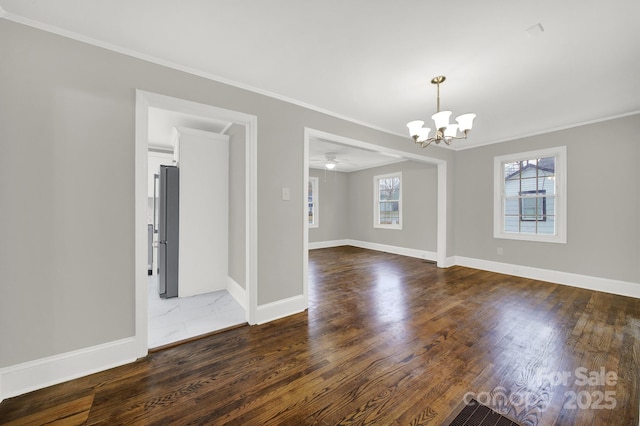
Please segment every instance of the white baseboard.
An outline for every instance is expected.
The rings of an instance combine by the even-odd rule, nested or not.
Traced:
[[[326,241],[309,243],[308,249],[318,249],[342,246],[348,245],[361,248],[396,254],[433,261],[437,263],[437,252],[415,249],[370,242],[348,239],[343,239],[339,240]],[[455,259],[452,257],[448,257],[444,265],[437,265],[440,267],[449,267],[455,265]]]
[[[640,298],[640,283],[636,283],[551,270],[526,266],[510,264],[460,256],[446,257],[445,265],[437,265],[441,267],[449,267],[457,265],[499,273],[544,281],[613,294],[636,298]],[[437,253],[388,245],[354,240],[346,239],[309,244],[309,248],[322,248],[346,245],[396,254],[435,261],[437,260]]]
[[[455,256],[455,264],[462,266],[494,272],[566,285],[591,290],[636,298],[640,298],[640,283],[636,283],[564,272],[498,262],[479,259]]]
[[[232,277],[228,276],[227,290],[232,297],[237,301],[246,312],[248,312],[248,301],[246,289],[240,286]]]
[[[5,399],[88,375],[133,362],[137,359],[136,355],[138,347],[135,338],[132,337],[41,359],[23,363],[0,369],[0,401]]]
[[[343,239],[341,240],[324,241],[318,242],[309,242],[308,244],[308,248],[311,249],[318,249],[336,247],[341,246],[350,245],[349,240],[347,239]]]
[[[3,368],[0,369],[0,402],[5,399],[133,362],[137,359],[137,344],[135,338],[131,337],[70,352]],[[640,284],[636,283],[564,272],[465,257],[456,256],[447,258],[447,266],[457,265],[566,285],[640,299]],[[256,324],[261,324],[301,312],[307,309],[307,300],[303,294],[286,299],[258,306]],[[358,247],[414,257],[435,260],[435,253],[365,242],[350,240],[343,244],[341,239],[340,245],[352,245]],[[231,295],[246,309],[246,290],[230,278],[228,288]]]
[[[307,298],[303,295],[300,295],[262,305],[257,306],[256,323],[261,324],[265,323],[288,316],[305,311],[307,308]]]
[[[437,253],[429,251],[401,247],[383,244],[354,240],[348,240],[350,245],[361,248],[385,252],[395,254],[434,261],[437,261]]]
[[[456,260],[455,256],[450,256],[452,257],[446,257],[443,265],[438,265],[439,267],[446,268],[451,267],[456,265]]]

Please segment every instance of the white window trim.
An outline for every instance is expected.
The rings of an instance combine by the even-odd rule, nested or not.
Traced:
[[[319,178],[309,176],[309,182],[311,183],[314,190],[313,193],[314,219],[314,224],[309,224],[307,219],[308,228],[319,228]],[[308,193],[307,198],[308,200]],[[308,205],[307,208],[308,211]]]
[[[402,230],[403,220],[402,197],[403,199],[403,185],[402,172],[397,172],[388,174],[373,176],[373,208],[374,212],[373,219],[373,227],[376,228],[385,229]],[[398,203],[399,215],[399,224],[379,224],[379,205],[378,180],[382,178],[399,177],[400,179],[400,191]]]
[[[566,146],[559,147],[512,154],[494,157],[494,238],[531,241],[567,244],[567,151]],[[546,157],[556,157],[555,177],[556,183],[555,206],[556,235],[545,235],[526,233],[510,233],[504,232],[504,188],[503,163]]]

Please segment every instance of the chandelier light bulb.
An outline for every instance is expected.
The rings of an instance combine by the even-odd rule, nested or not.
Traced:
[[[446,128],[444,132],[444,136],[445,138],[449,138],[451,139],[456,138],[458,128],[458,124],[449,124]]]
[[[417,142],[423,142],[429,139],[429,134],[431,130],[432,129],[428,128],[423,127],[417,130],[419,131],[417,133],[418,137]]]
[[[442,111],[435,114],[430,117],[434,120],[435,124],[435,128],[439,130],[447,128],[449,125],[449,119],[452,113],[451,111]]]
[[[461,115],[455,119],[458,122],[459,128],[461,132],[472,129],[473,120],[474,120],[476,116],[477,115],[472,113],[469,113]]]
[[[420,120],[416,120],[408,123],[407,122],[407,126],[411,135],[416,135],[419,133],[419,129],[423,128],[424,122],[425,121]]]

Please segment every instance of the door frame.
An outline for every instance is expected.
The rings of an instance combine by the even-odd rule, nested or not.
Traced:
[[[181,113],[209,117],[234,123],[245,127],[245,299],[245,303],[241,303],[245,309],[247,322],[252,325],[256,323],[258,281],[257,276],[257,117],[252,115],[186,100],[136,89],[135,142],[135,219],[134,223],[135,241],[134,257],[135,285],[135,336],[138,358],[148,355],[148,299],[147,250],[147,174],[148,130],[149,108],[154,107]]]
[[[303,290],[306,306],[308,306],[309,284],[308,261],[309,242],[308,229],[308,205],[309,159],[309,143],[312,138],[320,139],[370,150],[401,157],[410,160],[437,165],[437,249],[436,258],[437,266],[442,268],[450,266],[447,260],[447,161],[441,159],[394,149],[310,128],[305,127],[304,131],[303,178],[303,222],[304,226],[303,239]]]

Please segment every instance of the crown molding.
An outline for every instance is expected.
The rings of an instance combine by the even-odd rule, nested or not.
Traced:
[[[489,142],[467,146],[457,147],[451,148],[455,151],[459,151],[477,148],[495,144],[523,139],[555,132],[579,127],[617,119],[640,114],[640,110],[638,110],[612,116],[609,116],[597,119],[579,122],[563,126],[553,128],[542,131],[527,133],[516,136]]]
[[[165,60],[127,48],[106,42],[71,31],[8,12],[0,8],[0,18],[8,20],[81,42],[109,50],[159,65],[217,82],[286,102],[368,128],[396,136],[406,137],[406,135],[360,120],[337,113],[324,108],[273,92],[242,83],[194,68],[189,67]]]

